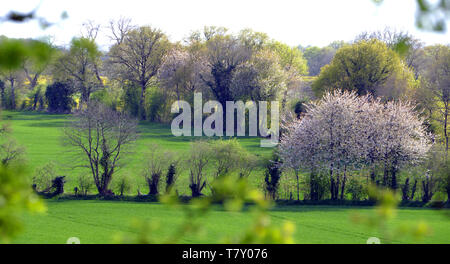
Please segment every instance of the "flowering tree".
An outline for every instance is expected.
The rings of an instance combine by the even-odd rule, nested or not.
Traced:
[[[186,94],[201,90],[203,89],[203,82],[200,78],[200,73],[204,71],[206,67],[202,57],[197,54],[196,50],[184,50],[178,47],[172,49],[165,55],[163,63],[158,71],[158,78],[163,86],[164,87],[172,91],[176,96],[177,100],[182,100],[183,95]]]
[[[368,165],[371,169],[371,177],[375,180],[375,167],[382,164],[386,170],[382,182],[393,189],[397,189],[397,171],[406,164],[414,164],[424,157],[430,148],[428,138],[421,121],[408,103],[396,102],[383,103],[368,96],[357,97],[356,93],[342,92],[344,93],[327,93],[319,102],[308,105],[307,113],[302,119],[291,122],[286,128],[286,132],[280,143],[279,151],[285,165],[297,171],[304,168],[312,172],[316,170],[323,170],[329,172],[331,199],[343,199],[349,170],[357,169]]]

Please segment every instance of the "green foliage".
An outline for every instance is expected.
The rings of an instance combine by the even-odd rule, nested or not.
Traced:
[[[338,50],[335,56],[329,65],[324,66],[318,78],[312,85],[313,90],[318,97],[328,91],[339,90],[354,91],[361,95],[369,94],[387,99],[396,99],[405,94],[415,86],[411,83],[414,79],[413,73],[404,66],[396,53],[379,40],[374,39],[367,41],[363,40],[352,45],[345,46]]]
[[[128,193],[132,190],[133,186],[133,181],[130,175],[128,174],[124,174],[114,178],[112,182],[113,190],[117,195],[123,196],[123,195]]]
[[[367,189],[361,181],[361,180],[355,178],[351,178],[348,183],[347,192],[347,193],[351,195],[351,199],[355,201],[358,201],[362,199],[367,197]]]
[[[314,46],[313,47],[309,47],[304,50],[304,56],[307,61],[308,65],[309,73],[311,76],[315,76],[319,74],[321,70],[322,67],[330,63],[336,52],[336,49],[333,48],[329,46],[321,48]]]
[[[61,131],[69,115],[50,115],[42,113],[28,112],[17,112],[3,111],[2,116],[9,122],[3,122],[2,125],[10,124],[9,129],[14,127],[14,138],[26,147],[30,170],[35,170],[52,159],[57,164],[73,164],[74,160],[74,153],[67,152],[67,148],[60,142]],[[148,146],[152,144],[158,144],[165,150],[177,153],[180,157],[187,158],[189,154],[192,138],[188,137],[173,137],[169,126],[162,124],[145,122],[141,122],[138,128],[139,132],[139,137],[136,143],[136,149],[131,152],[123,161],[127,165],[126,169],[117,170],[117,176],[127,172],[134,177],[137,183],[142,179],[141,172],[145,165],[142,161],[147,155],[143,156],[142,152],[147,154]],[[249,180],[255,187],[259,179],[255,176],[260,174],[262,167],[258,162],[271,154],[272,149],[259,147],[259,138],[251,137],[240,137],[236,139],[240,144],[249,154],[253,161],[251,166],[240,168],[247,177],[250,173]],[[188,164],[181,163],[188,169],[177,168],[178,171],[177,188],[181,195],[190,195],[189,183],[189,173]],[[89,171],[84,168],[74,168],[63,172],[67,177],[66,189],[70,193],[77,185],[80,189],[78,182],[79,175],[84,175]],[[39,137],[30,137],[30,135],[39,135]],[[164,176],[167,169],[167,165],[164,169]]]
[[[0,40],[0,70],[11,70],[20,68],[25,60],[29,58],[38,65],[47,63],[50,60],[53,53],[53,48],[48,44],[44,42],[35,40],[26,40],[10,39],[3,36]]]
[[[416,26],[421,29],[439,32],[444,32],[447,30],[446,26],[446,22],[450,15],[450,5],[448,0],[440,0],[436,1],[424,0],[416,0],[417,6],[416,22]],[[378,4],[382,3],[385,0],[371,0]]]
[[[139,112],[140,89],[138,86],[132,85],[128,85],[124,88],[123,99],[124,105],[124,109],[133,116],[136,117],[138,116]]]
[[[272,160],[267,161],[265,175],[265,187],[271,198],[274,200],[277,198],[278,189],[281,177],[280,161],[279,157],[275,154]]]
[[[158,87],[151,87],[154,89],[148,89],[146,95],[146,105],[147,119],[152,122],[158,122],[169,121],[165,119],[168,112],[169,113],[167,106],[169,97]]]
[[[77,186],[73,189],[75,189],[74,193],[77,195],[81,195],[85,196],[89,194],[92,189],[93,189],[95,185],[93,179],[87,174],[82,174],[77,177]]]
[[[307,186],[309,186],[309,190],[307,192],[307,197],[311,200],[315,201],[324,199],[325,198],[329,197],[330,193],[330,179],[323,173],[319,173],[315,171],[314,171],[309,174],[309,177],[307,177],[306,182]]]
[[[121,87],[117,87],[114,85],[106,85],[104,88],[94,92],[91,97],[91,100],[95,100],[101,102],[101,103],[110,107],[114,110],[118,110],[122,105],[123,91]]]
[[[210,146],[210,151],[212,159],[212,165],[214,168],[214,176],[215,178],[227,175],[234,172],[243,166],[247,165],[245,160],[247,152],[239,143],[235,138],[234,139],[226,140],[221,139],[217,140],[213,140],[209,142]]]
[[[296,47],[290,47],[283,43],[277,41],[273,41],[269,46],[270,49],[276,52],[276,53],[280,58],[280,63],[283,68],[287,70],[295,70],[296,74],[303,75],[307,75],[308,71],[308,67],[306,59],[303,57],[303,53]]]
[[[87,54],[87,58],[93,61],[97,60],[97,58],[102,54],[99,50],[97,45],[93,39],[83,38],[73,38],[71,42],[70,51],[72,53],[76,54],[80,54],[82,53]]]
[[[8,242],[22,230],[23,223],[20,218],[20,214],[22,211],[43,212],[45,211],[45,206],[35,194],[31,188],[26,176],[25,169],[18,167],[8,167],[0,166],[0,199],[1,203],[0,210],[0,242]]]
[[[46,90],[45,95],[48,105],[48,111],[56,113],[69,113],[74,105],[74,101],[72,97],[74,92],[70,85],[66,83],[56,82],[51,85],[47,86]]]
[[[52,184],[52,180],[57,177],[56,170],[55,166],[56,167],[55,163],[51,162],[50,162],[37,169],[33,177],[33,185],[36,191],[44,191],[48,189]]]

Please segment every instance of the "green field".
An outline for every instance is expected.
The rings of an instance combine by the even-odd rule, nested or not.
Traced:
[[[13,242],[18,243],[65,243],[69,237],[79,237],[82,243],[110,243],[117,233],[132,234],[133,230],[129,227],[133,219],[144,219],[161,224],[161,229],[157,229],[152,236],[161,242],[174,231],[174,227],[178,226],[183,216],[180,210],[175,210],[158,203],[117,202],[105,201],[48,201],[48,213],[44,215],[28,215],[24,217],[25,229],[22,235]],[[295,243],[365,243],[369,237],[379,237],[382,242],[386,242],[381,234],[363,225],[356,224],[350,219],[356,212],[361,215],[370,214],[373,208],[355,207],[296,206],[277,207],[270,212],[273,222],[278,223],[288,220],[295,224],[296,229],[295,236]],[[397,218],[390,223],[389,228],[393,228],[400,225],[408,225],[420,220],[425,221],[432,231],[424,240],[417,241],[410,237],[395,237],[390,243],[450,243],[450,219],[440,211],[425,209],[399,209]],[[214,243],[221,242],[219,238],[236,235],[250,224],[253,216],[249,213],[230,213],[216,208],[202,221],[204,229],[200,234],[188,237],[179,242],[186,243]]]
[[[131,223],[133,219],[149,220],[161,223],[161,228],[152,234],[157,241],[161,241],[170,234],[182,219],[182,213],[158,203],[147,203],[108,201],[64,201],[47,200],[48,212],[44,215],[24,215],[25,231],[13,242],[18,243],[64,243],[70,237],[79,237],[82,243],[111,243],[113,237],[119,233],[132,234]],[[280,206],[271,211],[272,221],[280,224],[285,221],[290,221],[296,225],[295,243],[365,243],[368,238],[374,236],[379,237],[383,240],[383,235],[362,225],[358,225],[350,220],[355,213],[364,214],[372,214],[374,208],[325,206]],[[55,162],[61,175],[67,175],[66,191],[70,192],[76,184],[76,176],[88,172],[81,169],[73,169],[75,157],[62,143],[61,130],[67,117],[63,115],[52,115],[22,112],[13,112],[3,111],[3,119],[11,124],[14,138],[26,149],[26,159],[31,172],[50,161]],[[140,136],[127,160],[127,165],[118,173],[129,173],[139,182],[146,151],[151,143],[157,143],[163,147],[183,155],[187,151],[192,138],[172,136],[168,125],[144,123],[139,126]],[[216,208],[203,220],[204,232],[184,239],[182,243],[206,243],[221,242],[220,238],[237,234],[246,228],[251,222],[253,216],[248,212],[232,213]],[[395,237],[390,243],[412,243],[416,242],[433,243],[450,243],[450,220],[441,212],[428,209],[400,209],[397,217],[388,228],[415,223],[420,220],[425,221],[433,232],[423,241],[416,241],[409,237]],[[269,156],[272,150],[259,147],[259,138],[239,138],[240,143],[251,152],[260,156]],[[185,174],[179,177],[177,188],[181,193],[188,194],[188,180]],[[257,171],[249,178],[253,184],[259,184],[263,179],[261,171]]]
[[[79,164],[80,152],[75,152],[71,149],[63,145],[62,134],[62,130],[68,117],[67,115],[54,115],[29,112],[17,112],[3,111],[3,122],[8,122],[11,126],[13,130],[12,136],[17,140],[20,145],[25,147],[27,163],[33,173],[35,169],[40,167],[51,161],[56,164],[59,175],[66,175],[66,192],[72,192],[73,188],[77,185],[77,176],[84,174],[88,174],[90,170],[79,168],[74,168],[74,166]],[[129,151],[129,155],[124,155],[124,162],[125,166],[116,173],[119,175],[126,173],[135,179],[132,195],[137,192],[137,185],[139,185],[141,192],[145,193],[147,188],[141,175],[143,167],[145,163],[145,153],[150,149],[151,145],[156,143],[163,148],[174,152],[182,156],[188,151],[191,141],[198,139],[198,137],[176,137],[171,134],[170,125],[157,124],[145,122],[140,124],[138,128],[139,135],[138,139]],[[273,149],[269,148],[260,148],[260,138],[248,137],[238,139],[241,145],[249,151],[256,155],[268,157]],[[179,178],[177,182],[176,187],[180,194],[190,194],[187,185],[189,186],[186,169]],[[250,176],[250,180],[256,184],[262,180],[261,173],[256,172]]]

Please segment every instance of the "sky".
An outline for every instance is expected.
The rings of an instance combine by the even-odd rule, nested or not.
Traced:
[[[159,28],[168,35],[171,41],[181,41],[193,31],[201,29],[205,26],[223,26],[234,32],[247,28],[267,33],[270,37],[293,46],[325,46],[336,40],[352,41],[360,32],[382,30],[387,27],[408,32],[430,45],[438,43],[449,44],[450,32],[440,33],[421,31],[415,27],[416,0],[384,0],[383,4],[377,5],[371,0],[219,0],[117,0],[84,0],[72,1],[50,0],[8,0],[1,3],[0,17],[12,10],[26,12],[38,7],[37,14],[56,24],[45,30],[41,29],[36,21],[20,24],[8,22],[0,23],[0,35],[16,38],[37,38],[49,35],[55,45],[67,45],[73,37],[80,35],[83,22],[90,20],[105,26],[97,41],[103,49],[111,44],[106,26],[110,20],[128,16],[136,25],[148,25]],[[64,20],[59,19],[64,10],[68,13],[68,18]],[[446,28],[450,28],[449,22]]]

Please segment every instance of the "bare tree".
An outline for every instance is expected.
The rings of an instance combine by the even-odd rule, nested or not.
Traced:
[[[82,24],[83,30],[82,28],[81,36],[88,39],[96,40],[97,37],[101,27],[101,25],[96,23],[92,20],[88,20]]]
[[[15,140],[11,138],[7,137],[6,138],[0,145],[0,164],[4,166],[7,166],[16,161],[21,160],[25,152],[25,148],[17,144]]]
[[[10,137],[11,129],[8,123],[4,123],[0,125],[0,166],[7,166],[14,162],[19,161],[23,158],[23,155],[25,151],[25,148],[17,144],[15,140]],[[0,122],[1,120],[1,110],[0,108]]]
[[[112,194],[109,185],[112,179],[114,172],[118,169],[120,161],[124,152],[124,147],[136,140],[136,135],[137,121],[131,118],[126,114],[114,111],[112,109],[97,102],[90,102],[87,107],[75,115],[73,120],[68,123],[64,130],[64,133],[67,144],[74,147],[79,151],[87,158],[87,164],[83,164],[90,169],[96,186],[100,195],[104,196]]]
[[[163,171],[169,166],[173,157],[172,153],[168,151],[165,151],[160,147],[156,144],[150,145],[150,151],[146,156],[148,157],[145,168],[143,172],[143,175],[148,185],[149,189],[149,195],[155,195],[159,194],[159,185],[162,175]]]
[[[114,44],[120,45],[123,41],[127,33],[135,27],[131,24],[131,19],[129,18],[122,17],[117,20],[110,20],[109,23],[109,28],[111,32],[110,39],[116,43]]]
[[[189,165],[189,172],[190,188],[192,193],[192,197],[198,197],[202,195],[202,191],[207,185],[205,171],[211,163],[212,158],[211,151],[211,147],[209,143],[205,141],[199,141],[191,144],[190,153],[187,162]]]

